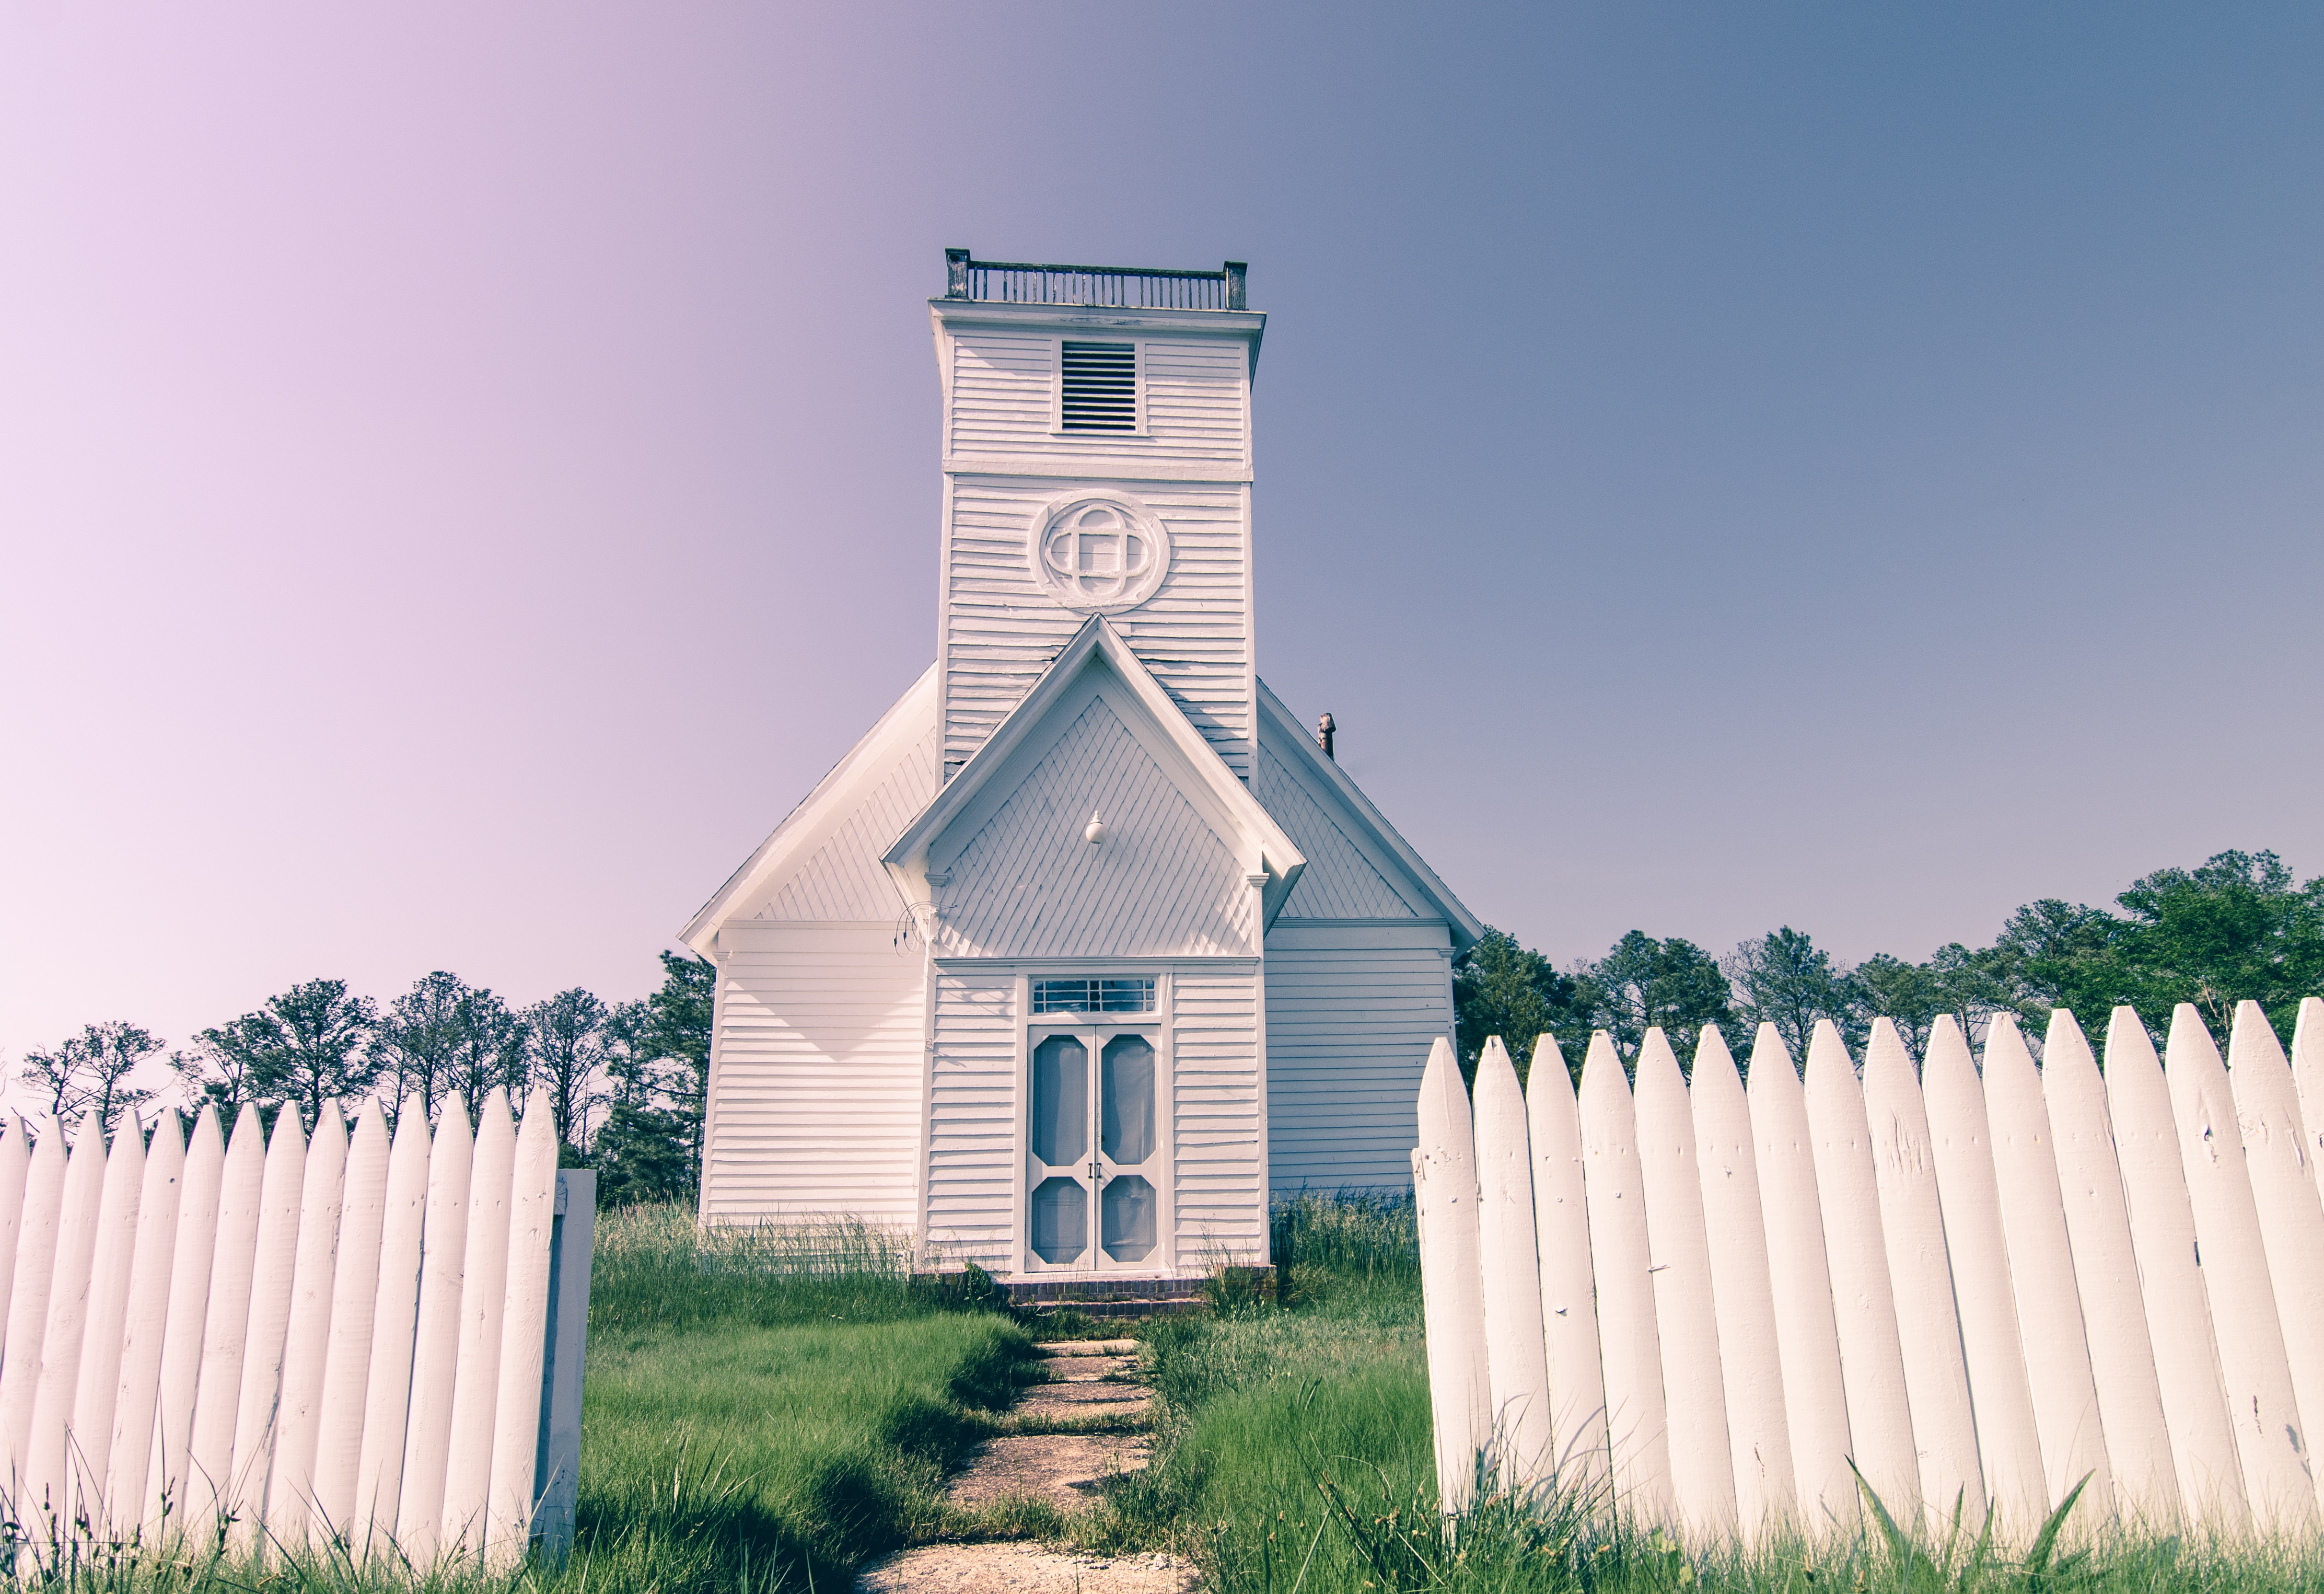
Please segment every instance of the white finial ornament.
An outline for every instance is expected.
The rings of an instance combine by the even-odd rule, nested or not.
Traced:
[[[1101,816],[1094,811],[1084,832],[1085,840],[1093,846],[1101,845],[1105,840],[1107,832]]]

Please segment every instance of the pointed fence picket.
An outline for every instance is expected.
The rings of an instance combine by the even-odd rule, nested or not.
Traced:
[[[2112,1015],[2104,1074],[2070,1013],[2053,1015],[2041,1064],[2006,1016],[1987,1024],[1981,1065],[1954,1022],[1941,1018],[1920,1070],[1888,1020],[1874,1024],[1861,1076],[1830,1024],[1816,1026],[1803,1080],[1779,1037],[1762,1030],[1747,1085],[1715,1031],[1704,1034],[1688,1080],[1660,1030],[1641,1043],[1635,1089],[1609,1036],[1593,1036],[1577,1094],[1553,1040],[1542,1036],[1521,1106],[1501,1042],[1486,1046],[1472,1112],[1448,1044],[1437,1043],[1424,1080],[1416,1159],[1441,1497],[1457,1514],[1480,1477],[1518,1489],[1553,1485],[1702,1543],[1733,1531],[1855,1532],[1854,1468],[1891,1510],[2022,1543],[2079,1487],[2075,1537],[2124,1525],[2239,1537],[2324,1528],[2308,1435],[2324,1415],[2324,1000],[2303,1002],[2289,1059],[2255,1004],[2238,1007],[2226,1063],[2193,1007],[2172,1015],[2167,1067],[2128,1008]],[[1541,1388],[1545,1372],[1556,1467],[1516,1468],[1484,1404]]]
[[[23,1532],[9,1559],[19,1578],[120,1544],[231,1548],[263,1554],[336,1541],[360,1557],[386,1553],[425,1572],[444,1548],[511,1570],[537,1537],[553,1562],[571,1542],[594,1193],[592,1176],[560,1172],[550,1103],[536,1095],[520,1129],[504,1096],[488,1098],[474,1180],[464,1109],[434,1142],[416,1105],[392,1146],[380,1106],[365,1105],[351,1145],[339,1103],[325,1103],[310,1139],[297,1110],[277,1109],[272,1135],[246,1107],[228,1144],[207,1108],[186,1137],[174,1113],[154,1123],[85,1121],[72,1142],[49,1119],[29,1147],[23,1124],[0,1120],[0,1502]],[[415,1433],[426,1490],[416,1544],[397,1531]],[[421,1311],[423,1275],[438,1283],[435,1318]],[[444,1219],[429,1229],[430,1194]]]

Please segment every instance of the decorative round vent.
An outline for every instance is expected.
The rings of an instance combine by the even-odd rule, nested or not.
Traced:
[[[1158,519],[1142,505],[1113,494],[1082,495],[1051,503],[1034,519],[1030,560],[1036,579],[1064,607],[1084,614],[1115,613],[1137,607],[1155,595],[1167,572],[1172,556],[1169,537]]]

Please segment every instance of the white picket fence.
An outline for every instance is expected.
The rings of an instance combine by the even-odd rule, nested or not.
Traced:
[[[465,1102],[452,1094],[433,1133],[416,1100],[401,1112],[392,1141],[380,1104],[365,1102],[350,1134],[337,1102],[327,1105],[310,1137],[292,1109],[279,1112],[270,1142],[255,1108],[244,1106],[229,1141],[208,1107],[182,1138],[178,1114],[163,1111],[148,1137],[133,1124],[110,1137],[92,1117],[71,1144],[51,1119],[29,1145],[23,1124],[0,1126],[0,1484],[19,1539],[18,1570],[126,1543],[273,1552],[340,1543],[360,1561],[388,1555],[423,1570],[456,1557],[518,1562],[535,1531],[557,1556],[571,1540],[595,1175],[562,1173],[547,1098],[533,1098],[520,1132],[504,1095],[493,1091],[472,1135]]]
[[[2152,1531],[2311,1533],[2323,1524],[2310,1423],[2324,1420],[2324,1000],[2301,1004],[2291,1062],[2255,1003],[2237,1008],[2226,1065],[2194,1008],[2176,1011],[2163,1061],[2131,1009],[2114,1011],[2103,1072],[2070,1013],[2052,1017],[2039,1068],[2010,1019],[1991,1021],[1980,1068],[1958,1024],[1940,1021],[1919,1073],[1889,1021],[1875,1024],[1860,1073],[1831,1024],[1816,1027],[1803,1076],[1771,1025],[1759,1028],[1746,1087],[1721,1038],[1706,1031],[1688,1081],[1661,1031],[1648,1032],[1631,1082],[1604,1034],[1592,1039],[1577,1095],[1554,1039],[1540,1037],[1525,1093],[1499,1037],[1485,1045],[1471,1101],[1448,1043],[1438,1041],[1422,1083],[1416,1172],[1440,1492],[1448,1512],[1469,1507],[1480,1472],[1518,1490],[1554,1485],[1700,1543],[1738,1533],[1854,1531],[1861,1521],[1855,1469],[1901,1522],[1983,1524],[2020,1543],[2086,1478],[2070,1524],[2086,1534],[2110,1520]]]

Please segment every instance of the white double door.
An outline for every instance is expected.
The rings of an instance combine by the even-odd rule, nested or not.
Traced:
[[[1160,1110],[1164,1085],[1153,1036],[1145,1030],[1111,1026],[1057,1026],[1032,1031],[1028,1104],[1028,1264],[1029,1270],[1143,1271],[1162,1264],[1165,1225]]]

